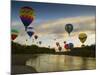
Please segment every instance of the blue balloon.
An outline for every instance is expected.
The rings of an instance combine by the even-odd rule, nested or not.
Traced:
[[[33,33],[34,32],[28,31],[27,30],[27,34],[31,37],[32,37]]]
[[[28,27],[27,29],[27,33],[31,38],[34,33],[34,30],[33,29],[35,28],[31,27]]]
[[[68,46],[71,50],[74,46],[73,43],[69,43]]]

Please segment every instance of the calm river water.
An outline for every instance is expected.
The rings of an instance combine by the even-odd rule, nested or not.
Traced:
[[[38,57],[37,58],[33,58],[29,59],[26,63],[26,65],[34,67],[38,72],[51,72],[62,71],[66,71],[79,70],[94,69],[96,68],[96,62],[95,58],[85,57],[84,58],[75,56],[61,55],[55,55],[41,54],[42,55],[37,55]]]

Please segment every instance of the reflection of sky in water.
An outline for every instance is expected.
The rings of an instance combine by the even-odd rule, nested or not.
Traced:
[[[45,55],[41,55],[36,58],[37,59],[32,59],[28,60],[26,64],[35,68],[37,68],[35,69],[39,72],[46,72],[57,71],[61,71],[76,70],[82,70],[91,69],[95,69],[96,65],[96,63],[95,58],[87,58],[75,57],[64,55],[49,55],[43,54]]]

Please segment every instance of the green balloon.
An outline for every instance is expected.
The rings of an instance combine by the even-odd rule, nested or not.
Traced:
[[[65,29],[68,33],[69,35],[73,30],[73,25],[71,24],[66,24],[65,27]]]
[[[16,33],[17,33],[19,32],[15,29],[11,29],[11,32]]]

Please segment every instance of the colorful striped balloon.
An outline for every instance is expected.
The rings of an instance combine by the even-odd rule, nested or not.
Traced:
[[[25,6],[21,8],[20,11],[20,18],[25,27],[25,30],[27,30],[27,27],[31,24],[35,17],[35,10],[30,7],[26,6]]]

